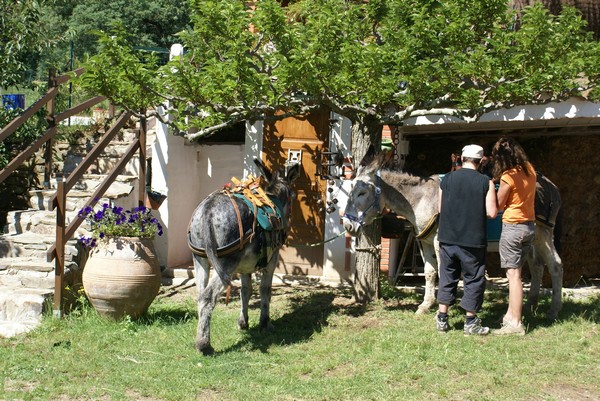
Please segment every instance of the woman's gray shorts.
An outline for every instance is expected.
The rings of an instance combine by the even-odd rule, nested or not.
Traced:
[[[535,222],[527,222],[525,223],[502,223],[502,230],[499,245],[499,251],[501,263],[501,267],[506,269],[515,268],[522,268],[531,249],[534,238],[534,232]]]

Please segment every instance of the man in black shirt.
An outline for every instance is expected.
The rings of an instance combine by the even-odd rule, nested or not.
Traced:
[[[489,333],[489,327],[483,327],[476,313],[481,309],[486,284],[485,275],[485,268],[487,241],[486,236],[486,218],[495,218],[498,210],[495,187],[493,181],[477,171],[484,155],[483,148],[477,145],[468,145],[463,148],[461,156],[462,168],[451,172],[444,177],[440,184],[439,205],[440,213],[438,235],[440,247],[438,301],[439,305],[436,321],[438,331],[445,332],[449,330],[448,317],[449,307],[455,303],[458,284],[462,273],[464,293],[460,305],[466,312],[464,330],[464,335],[485,335]]]

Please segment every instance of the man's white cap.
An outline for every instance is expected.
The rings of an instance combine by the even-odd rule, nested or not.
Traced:
[[[478,145],[473,144],[465,146],[462,150],[462,157],[472,158],[475,159],[479,159],[483,158],[484,155],[484,151],[482,147]]]

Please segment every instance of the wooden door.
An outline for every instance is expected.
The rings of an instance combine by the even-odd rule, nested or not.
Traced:
[[[286,246],[282,249],[277,272],[286,274],[307,275],[322,275],[323,262],[323,249],[326,191],[326,181],[316,176],[316,150],[324,151],[328,145],[329,127],[329,111],[321,111],[301,119],[295,118],[289,118],[274,122],[265,122],[264,128],[263,161],[268,168],[284,168],[289,153],[294,157],[301,154],[301,174],[294,184],[296,196],[292,209],[292,223]],[[316,246],[306,246],[309,244],[320,244]]]

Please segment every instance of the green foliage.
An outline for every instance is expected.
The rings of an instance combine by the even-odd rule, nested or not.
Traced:
[[[136,52],[122,36],[109,36],[103,33],[98,33],[101,46],[101,54],[91,57],[87,64],[87,71],[75,82],[91,94],[102,93],[111,99],[114,104],[127,104],[128,108],[137,112],[162,102],[161,98],[158,93],[159,78],[156,73],[157,65],[157,59],[152,53]],[[123,33],[124,28],[120,27],[116,33]]]
[[[16,85],[20,85],[28,81],[27,76],[31,68],[31,60],[36,53],[54,44],[46,32],[46,28],[41,22],[40,7],[47,2],[43,0],[0,0],[0,88]]]
[[[125,34],[133,46],[166,49],[177,40],[177,33],[188,28],[190,20],[187,0],[116,0],[112,1],[90,0],[1,0],[0,27],[0,68],[3,80],[8,80],[4,85],[20,84],[37,79],[46,79],[49,67],[53,67],[60,71],[67,71],[78,66],[89,55],[96,54],[99,46],[96,31],[108,32],[116,25],[122,25],[127,27]]]
[[[40,110],[34,117],[27,120],[26,123],[0,143],[0,169],[4,168],[16,155],[22,151],[34,141],[41,136],[47,127],[44,112]],[[16,117],[23,111],[19,109],[14,109],[8,110],[0,107],[0,127],[3,127]]]
[[[560,16],[553,16],[539,4],[524,9],[516,26],[517,18],[502,0],[479,2],[456,0],[441,2],[424,0],[349,2],[342,0],[300,0],[285,8],[273,0],[254,3],[255,9],[237,0],[194,0],[190,4],[193,28],[180,36],[186,51],[183,56],[162,67],[150,64],[132,52],[125,41],[116,38],[88,63],[90,78],[85,78],[87,87],[107,95],[127,108],[138,110],[145,105],[158,104],[158,99],[167,99],[175,117],[174,123],[181,131],[193,126],[201,131],[187,137],[194,139],[236,122],[266,118],[277,110],[300,114],[323,105],[353,120],[367,116],[381,123],[399,123],[417,110],[436,109],[443,113],[466,114],[475,118],[488,110],[520,104],[562,100],[584,91],[595,100],[600,72],[600,46],[584,29],[584,23],[575,9],[567,7]]]
[[[151,209],[141,206],[136,207],[130,210],[125,210],[121,207],[117,206],[112,207],[105,202],[99,210],[95,210],[89,206],[82,209],[78,212],[78,218],[85,220],[90,224],[92,236],[88,237],[80,236],[79,241],[86,247],[92,248],[96,246],[98,240],[104,239],[107,237],[136,237],[154,239],[156,235],[162,236],[163,232],[162,226],[156,218],[152,215]]]
[[[93,55],[97,50],[97,40],[96,31],[109,32],[115,24],[127,27],[125,34],[134,46],[139,46],[169,48],[177,39],[177,33],[188,28],[189,18],[188,2],[184,0],[113,0],[108,2],[99,0],[77,0],[72,2],[72,10],[61,13],[68,18],[68,28],[75,32],[74,42],[76,56],[81,57],[87,53]]]

